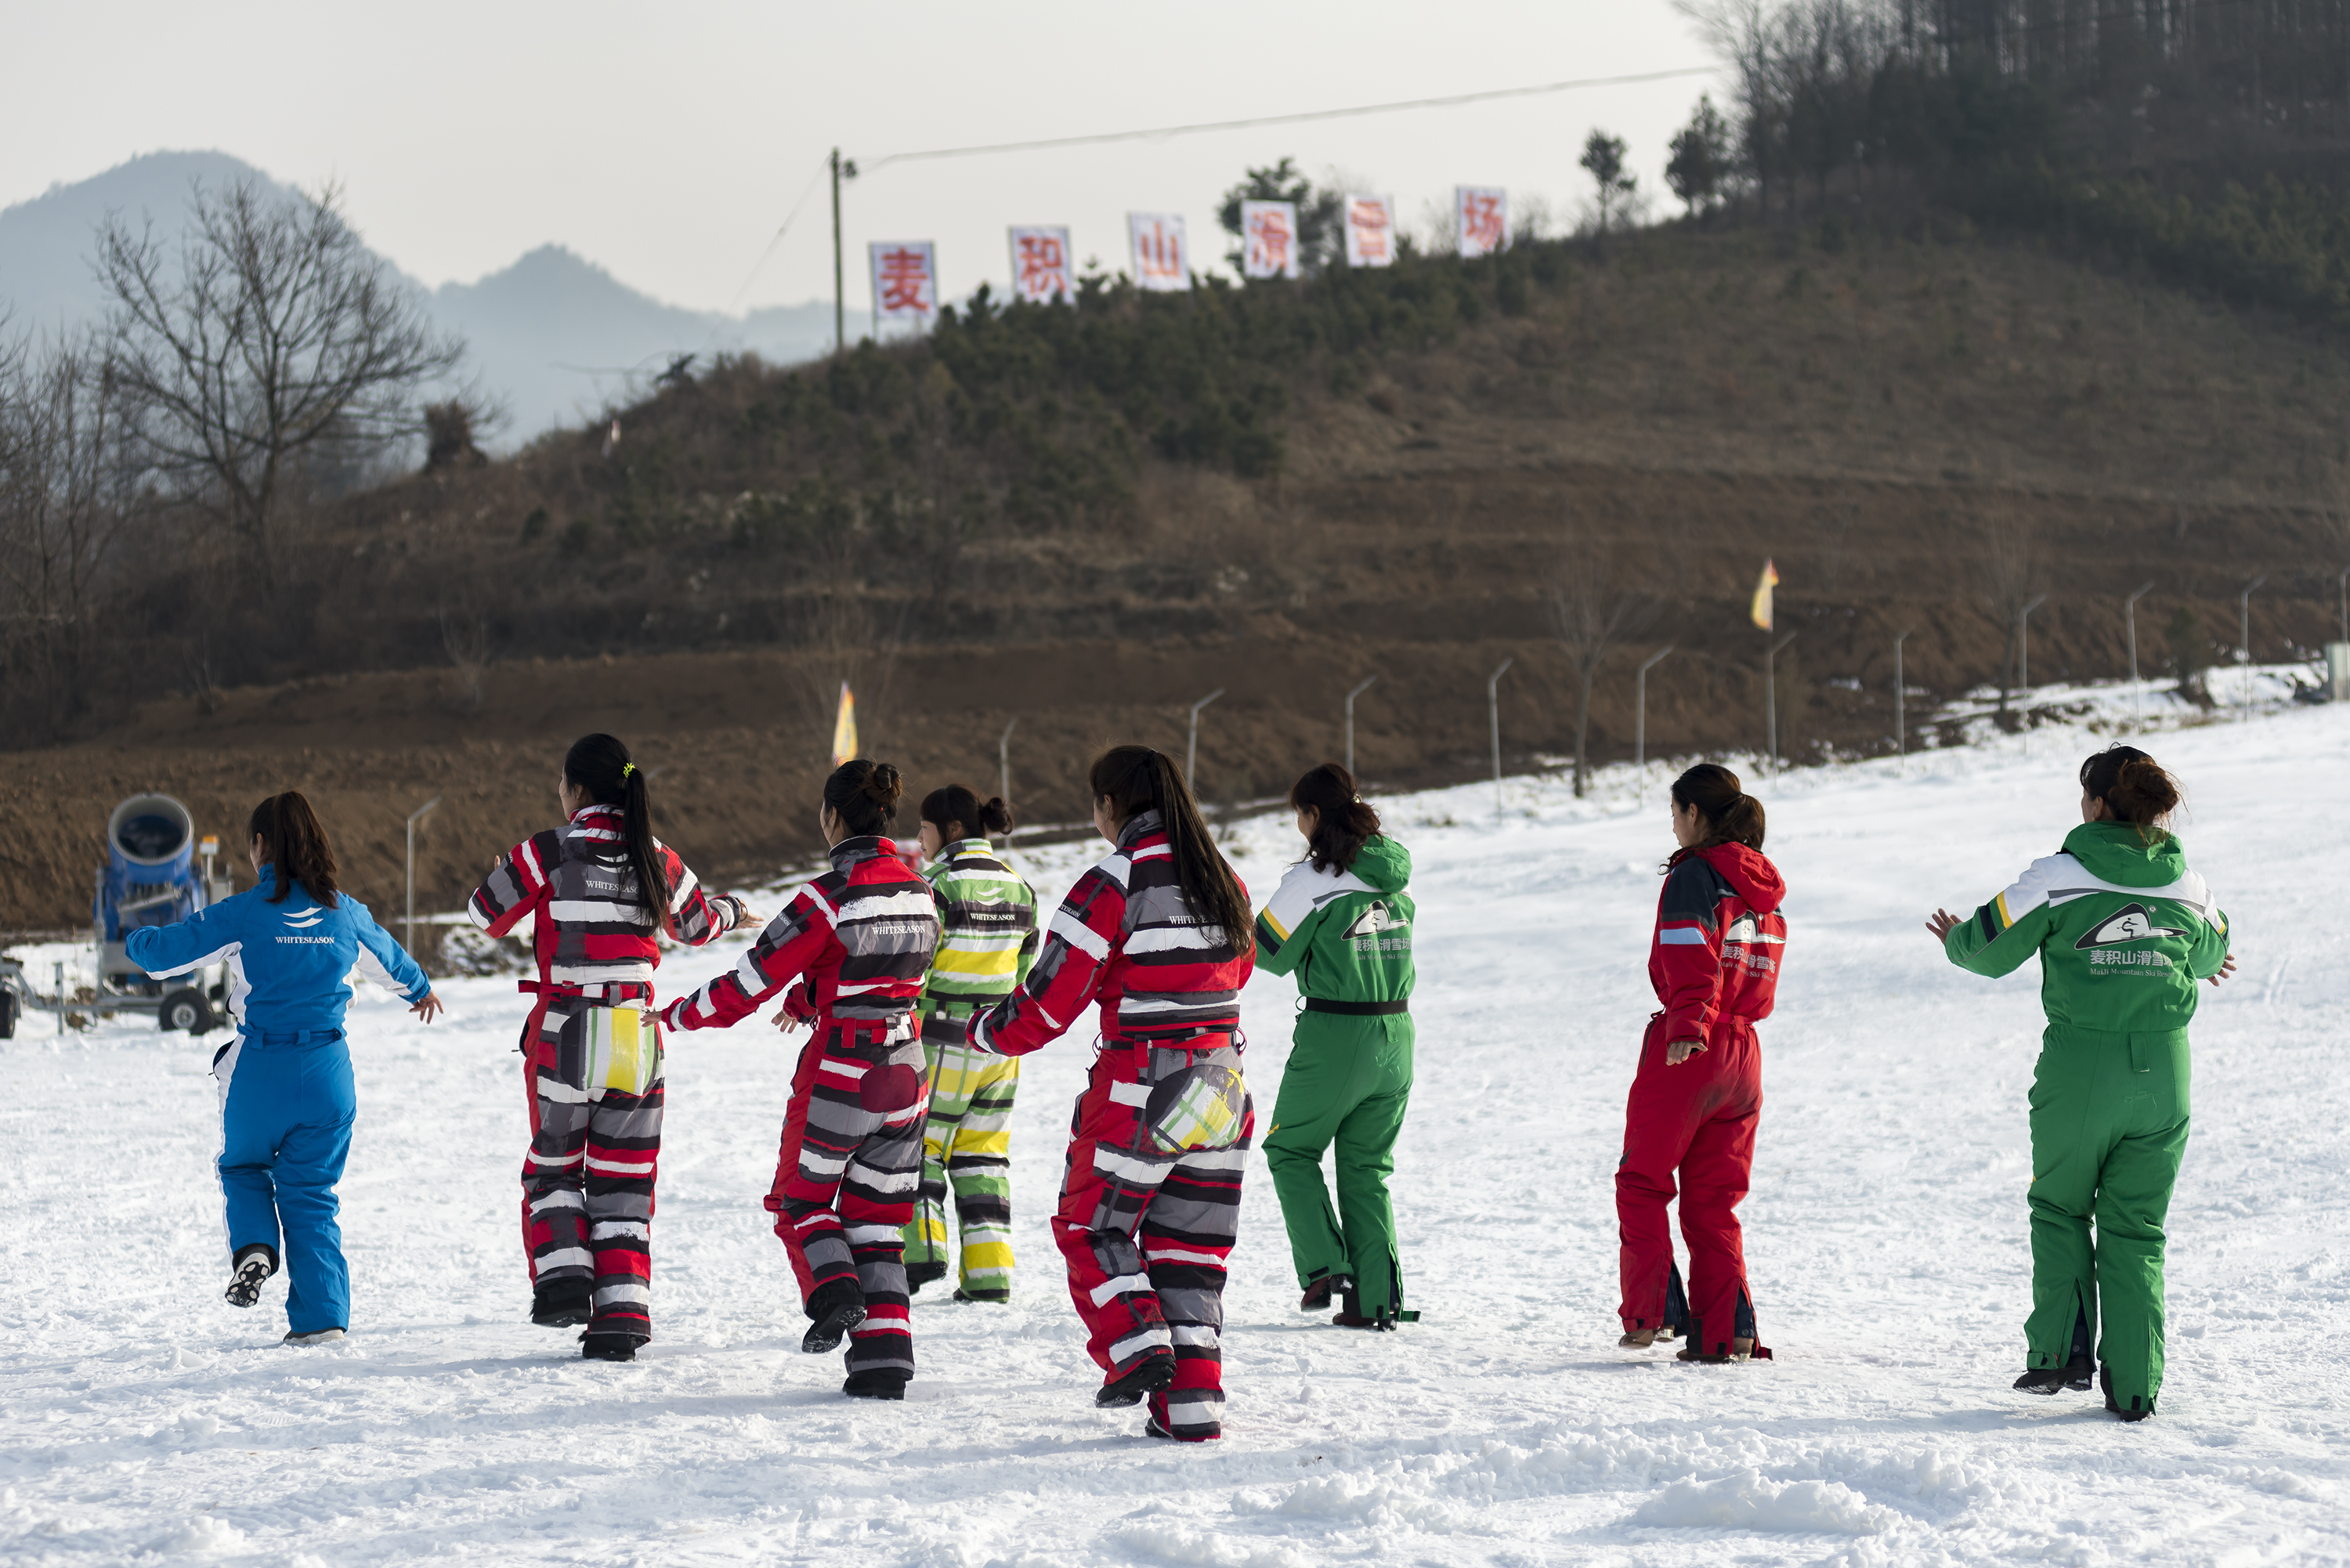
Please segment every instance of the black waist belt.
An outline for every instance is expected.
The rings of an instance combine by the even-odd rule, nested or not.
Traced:
[[[1378,1002],[1357,1002],[1307,996],[1303,1003],[1305,1011],[1352,1016],[1369,1016],[1403,1014],[1409,1012],[1409,999]]]

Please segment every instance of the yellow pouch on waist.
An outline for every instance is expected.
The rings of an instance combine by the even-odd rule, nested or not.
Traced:
[[[638,1097],[647,1093],[660,1073],[659,1026],[639,1008],[591,1006],[581,1010],[566,1022],[559,1034],[558,1068],[563,1080],[572,1087],[584,1090],[589,1102],[598,1102],[612,1091]]]

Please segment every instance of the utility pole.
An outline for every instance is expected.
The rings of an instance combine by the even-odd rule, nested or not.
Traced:
[[[2266,574],[2262,574],[2246,585],[2240,595],[2240,636],[2239,660],[2243,670],[2242,717],[2248,721],[2251,715],[2252,685],[2251,653],[2249,636],[2249,599],[2251,593],[2265,582]]]
[[[1675,649],[1673,645],[1667,645],[1639,666],[1636,677],[1637,703],[1636,726],[1636,770],[1645,767],[1645,682],[1648,670]]]
[[[441,805],[442,797],[438,795],[408,815],[406,822],[406,930],[408,949],[412,958],[415,949],[414,922],[414,849],[417,823]]]
[[[1499,742],[1498,711],[1498,682],[1501,677],[1515,662],[1513,658],[1504,660],[1489,677],[1488,687],[1492,753],[1497,817],[1503,810],[1501,755]]]
[[[853,179],[857,171],[853,160],[843,160],[838,147],[834,147],[829,155],[835,294],[836,354],[845,350],[845,308],[841,188],[844,178]]]
[[[2126,598],[2126,625],[2127,639],[2130,678],[2133,688],[2133,722],[2142,722],[2142,685],[2139,675],[2135,636],[2135,604],[2156,585],[2149,580]]]
[[[1196,796],[1197,787],[1195,781],[1196,747],[1200,711],[1224,694],[1224,689],[1220,688],[1191,705],[1190,711],[1190,730],[1185,776],[1187,784],[1191,784]]]
[[[1355,748],[1354,707],[1356,699],[1376,682],[1377,676],[1366,679],[1347,693],[1345,701],[1345,747],[1346,767],[1351,776],[1355,771]]]
[[[1896,659],[1895,683],[1898,755],[1906,760],[1906,687],[1903,659],[1903,645],[1908,636],[1913,634],[1914,628],[1906,629],[1897,637],[1895,649]]]
[[[1773,782],[1776,784],[1779,772],[1779,750],[1775,710],[1775,655],[1800,634],[1791,632],[1768,646],[1766,652],[1766,733],[1768,756]]]
[[[1007,723],[999,739],[1000,785],[999,794],[1008,808],[1013,798],[1009,781],[1008,742],[1017,723],[1016,716]],[[1012,835],[1007,831],[1007,842]]]
[[[2030,614],[2045,601],[2049,595],[2043,593],[2025,604],[2019,612],[2017,619],[2019,646],[2018,685],[2028,695],[2030,688],[2028,656],[2028,621]]]

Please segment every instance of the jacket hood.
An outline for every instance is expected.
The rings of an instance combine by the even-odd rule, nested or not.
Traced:
[[[1357,852],[1353,864],[1347,869],[1382,894],[1400,892],[1409,883],[1411,868],[1409,851],[1388,835],[1378,834],[1370,837]]]
[[[2165,832],[2151,845],[2142,842],[2138,829],[2130,824],[2106,821],[2081,824],[2066,836],[2063,847],[2094,875],[2107,882],[2131,888],[2161,888],[2178,881],[2187,869],[2182,843],[2176,835]]]
[[[1779,908],[1786,889],[1783,878],[1773,863],[1760,852],[1738,844],[1726,844],[1695,850],[1731,882],[1743,902],[1758,913],[1768,913]]]

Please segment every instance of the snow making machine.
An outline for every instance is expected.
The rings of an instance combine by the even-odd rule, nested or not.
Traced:
[[[164,981],[151,977],[127,957],[126,941],[131,929],[177,923],[229,894],[229,884],[213,875],[218,840],[207,836],[199,846],[191,813],[182,803],[164,794],[146,794],[128,797],[115,807],[107,824],[109,863],[98,872],[93,910],[93,935],[96,955],[95,1012],[154,1012],[162,1029],[203,1034],[224,1022],[228,998],[227,965],[216,964]]]

